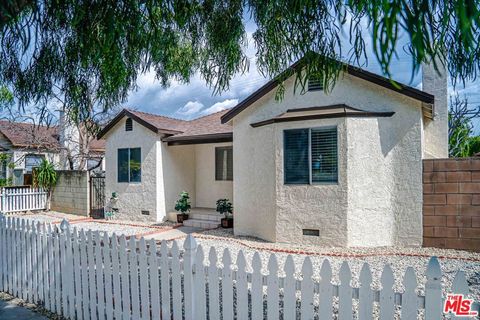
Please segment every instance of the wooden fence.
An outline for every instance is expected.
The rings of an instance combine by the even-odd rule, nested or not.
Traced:
[[[351,272],[346,262],[340,267],[340,285],[331,284],[332,270],[327,259],[320,270],[321,280],[312,279],[313,272],[311,260],[306,257],[300,270],[296,270],[292,257],[288,257],[284,266],[279,266],[273,253],[270,258],[267,276],[261,273],[262,265],[258,252],[253,256],[251,272],[247,270],[247,260],[240,250],[234,267],[229,251],[225,250],[220,262],[215,249],[211,248],[207,259],[201,246],[190,235],[186,240],[182,252],[176,242],[170,247],[163,241],[158,249],[156,242],[115,236],[111,237],[94,232],[66,228],[60,229],[51,225],[37,224],[11,217],[1,217],[0,222],[0,289],[28,301],[44,305],[46,309],[70,319],[235,319],[273,319],[332,319],[334,314],[341,320],[352,319],[354,314],[357,319],[371,319],[375,308],[380,319],[393,319],[400,309],[401,319],[416,319],[420,311],[423,319],[432,320],[442,319],[442,274],[436,257],[430,260],[426,273],[427,281],[424,295],[418,295],[416,277],[412,268],[407,268],[403,281],[404,292],[393,292],[394,278],[391,268],[386,264],[381,277],[382,290],[371,290],[372,274],[367,263],[362,268],[359,287],[351,287]],[[460,271],[455,276],[452,292],[467,294],[468,288],[464,273]],[[285,275],[279,276],[279,268],[283,269]]]
[[[40,188],[24,187],[5,187],[0,189],[0,212],[6,214],[10,213],[28,211],[39,210],[43,210],[47,209],[47,191]]]

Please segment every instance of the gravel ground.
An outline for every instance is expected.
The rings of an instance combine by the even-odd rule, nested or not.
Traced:
[[[83,229],[86,231],[90,230],[95,231],[99,231],[103,234],[105,231],[110,237],[114,233],[119,236],[122,235],[129,236],[141,234],[151,232],[156,230],[148,227],[134,227],[129,225],[117,224],[104,223],[90,222],[80,222],[78,223],[71,224],[71,228],[77,228],[77,230]]]
[[[197,241],[204,249],[206,258],[211,247],[215,248],[221,258],[224,249],[229,248],[234,262],[239,250],[243,250],[247,261],[251,261],[254,253],[258,251],[262,261],[263,273],[267,274],[267,263],[271,253],[268,248],[283,250],[300,250],[309,252],[314,268],[314,277],[319,278],[320,268],[325,258],[330,261],[333,270],[333,282],[339,284],[338,273],[343,260],[349,263],[352,273],[352,285],[358,288],[360,271],[364,263],[369,263],[373,278],[373,287],[379,289],[381,273],[385,264],[390,264],[396,280],[394,288],[397,291],[403,291],[402,282],[406,268],[410,266],[414,268],[421,293],[422,294],[426,280],[425,274],[427,265],[430,256],[444,256],[450,258],[440,258],[439,260],[443,275],[442,281],[444,292],[448,292],[457,270],[464,270],[471,290],[472,296],[476,301],[480,301],[480,254],[465,251],[428,248],[327,248],[312,246],[296,246],[284,244],[275,244],[249,237],[234,237],[231,231],[216,229],[193,235],[198,236]],[[297,272],[300,272],[302,264],[306,254],[292,254],[296,267]],[[288,254],[276,252],[281,272],[285,261]],[[218,238],[210,239],[200,238],[204,236],[213,236]],[[428,256],[420,257],[404,256],[413,254]],[[348,257],[348,255],[369,255],[362,257]],[[183,239],[177,239],[179,245],[183,245]],[[254,249],[248,247],[264,248],[264,250]],[[242,244],[230,240],[240,240]],[[251,266],[247,263],[249,271],[251,271]]]
[[[34,213],[30,212],[24,213],[19,213],[12,215],[12,216],[21,218],[31,220],[37,221],[41,223],[51,223],[60,221],[66,219],[69,221],[73,221],[81,219],[85,219],[87,217],[82,216],[62,213],[51,211],[47,212],[38,212]]]

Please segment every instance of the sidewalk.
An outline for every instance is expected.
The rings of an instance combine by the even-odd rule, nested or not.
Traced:
[[[42,315],[36,313],[24,307],[22,307],[8,301],[0,300],[0,319],[5,320],[48,320],[48,318]]]

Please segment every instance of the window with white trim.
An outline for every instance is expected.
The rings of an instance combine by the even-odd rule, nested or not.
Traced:
[[[338,161],[337,138],[337,127],[330,127],[328,128],[316,128],[294,129],[284,131],[284,184],[290,184],[334,183],[338,183]]]

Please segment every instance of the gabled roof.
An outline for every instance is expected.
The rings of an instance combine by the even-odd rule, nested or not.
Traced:
[[[14,147],[49,149],[59,149],[60,145],[58,139],[58,127],[55,126],[51,127],[37,125],[30,123],[23,123],[6,121],[2,120],[0,123],[0,131],[9,141]]]
[[[230,125],[222,124],[220,120],[221,116],[225,114],[227,110],[222,111],[188,121],[143,112],[135,111],[128,109],[124,109],[99,133],[98,138],[102,137],[124,117],[129,117],[156,133],[162,133],[168,135],[161,140],[166,142],[170,145],[200,143],[227,142],[232,141],[232,128]]]
[[[274,123],[284,122],[299,121],[318,119],[349,117],[392,117],[396,112],[374,112],[357,109],[344,104],[336,104],[338,105],[321,106],[293,109],[289,109],[285,112],[273,118],[250,124],[253,128],[268,125]]]
[[[0,123],[0,131],[11,144],[14,147],[18,148],[47,150],[53,152],[60,152],[61,146],[59,139],[59,126],[46,126],[29,123],[14,122],[2,120]],[[105,140],[101,140],[93,139],[89,144],[89,152],[100,154],[104,153],[105,147]]]
[[[429,105],[425,109],[424,105],[424,115],[428,117],[433,117],[433,112],[434,96],[430,94],[412,87],[396,82],[384,77],[354,66],[346,64],[344,72],[351,75],[378,85],[388,89],[399,93]],[[250,95],[222,116],[221,121],[222,123],[226,123],[232,119],[237,115],[262,97],[277,87],[281,83],[282,75],[289,71],[294,71],[304,66],[304,61],[300,59],[289,67],[280,75],[271,80]]]
[[[129,109],[124,109],[101,130],[97,136],[98,139],[100,139],[111,129],[124,117],[128,117],[132,119],[141,124],[147,128],[157,133],[172,134],[182,133],[183,124],[187,121],[172,118],[164,116],[147,113],[133,110]]]

